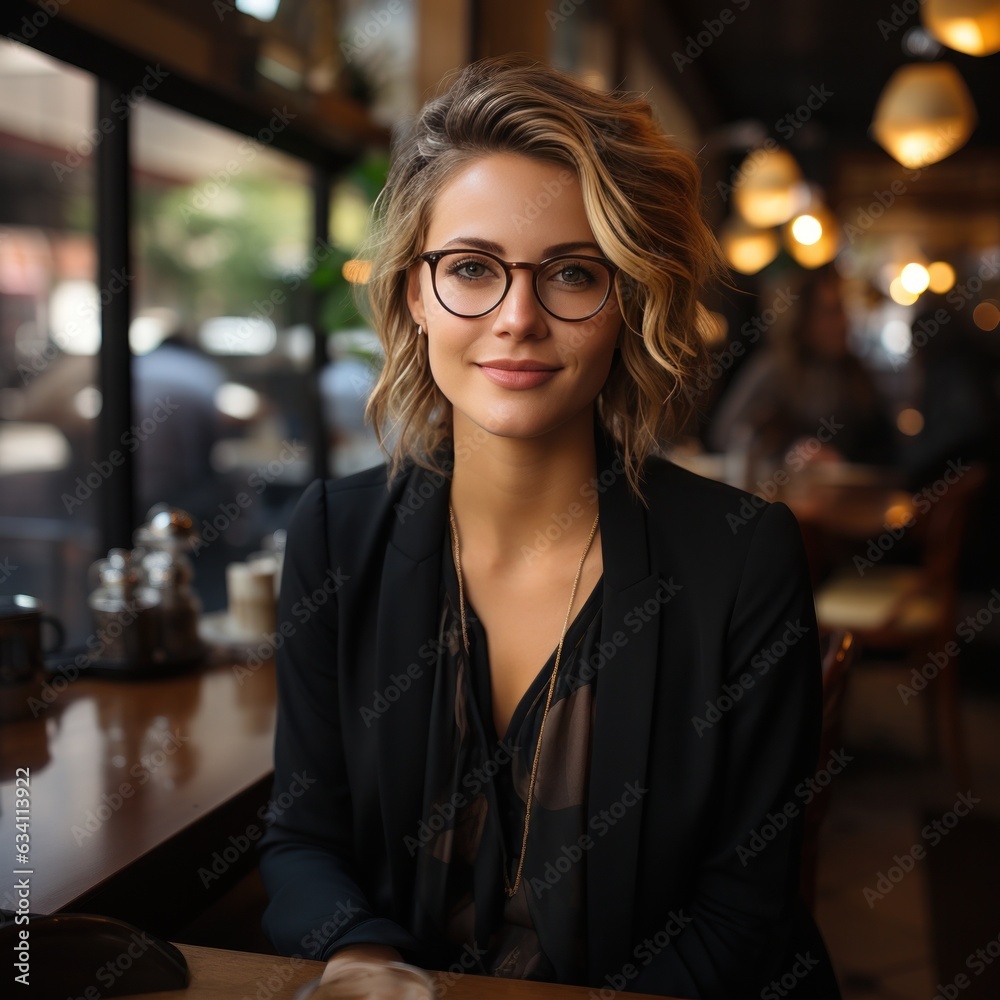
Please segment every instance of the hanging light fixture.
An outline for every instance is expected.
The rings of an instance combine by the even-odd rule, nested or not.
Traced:
[[[761,148],[751,152],[742,163],[733,190],[733,199],[736,210],[752,227],[764,228],[782,224],[790,219],[809,198],[796,160],[788,151],[780,148]]]
[[[732,267],[744,274],[755,274],[774,260],[780,248],[778,233],[772,229],[763,229],[752,226],[743,219],[735,215],[727,219],[720,232],[720,243],[727,258]]]
[[[872,133],[881,146],[901,164],[909,168],[920,168],[944,159],[965,144],[971,135],[977,120],[974,104],[962,77],[950,63],[906,64],[897,70],[888,81],[878,101],[872,125]]]
[[[955,50],[974,56],[984,56],[1000,51],[1000,0],[925,0],[921,16],[924,27],[937,41]]]

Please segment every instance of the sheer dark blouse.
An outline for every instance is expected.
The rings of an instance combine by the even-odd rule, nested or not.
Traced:
[[[505,892],[504,869],[513,885],[520,855],[530,774],[555,656],[554,649],[517,706],[502,739],[494,726],[486,633],[473,608],[466,602],[469,656],[463,645],[457,579],[448,538],[442,556],[441,616],[424,790],[424,812],[431,835],[422,839],[416,890],[466,970],[513,978],[583,983],[586,975],[585,936],[588,766],[597,670],[579,671],[589,660],[600,637],[602,580],[596,585],[567,631],[536,778],[533,809],[520,890],[509,900]]]

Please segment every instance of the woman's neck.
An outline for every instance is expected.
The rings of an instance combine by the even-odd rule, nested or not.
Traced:
[[[597,495],[589,486],[596,474],[596,451],[593,416],[589,411],[543,437],[528,439],[505,438],[489,434],[457,414],[454,428],[455,460],[450,499],[458,522],[463,548],[475,546],[480,564],[500,568],[533,552],[545,561],[556,553],[577,549],[584,543],[597,513]]]

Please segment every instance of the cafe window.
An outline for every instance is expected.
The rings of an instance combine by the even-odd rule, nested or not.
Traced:
[[[78,597],[85,589],[88,565],[96,558],[99,491],[111,470],[97,453],[95,420],[102,403],[96,361],[101,337],[94,216],[93,125],[96,86],[92,76],[5,38],[0,41],[0,233],[0,460],[0,590],[37,596],[61,618],[72,636],[82,637],[90,630],[85,605]]]
[[[278,150],[288,120],[280,104],[250,133],[236,132],[175,109],[147,95],[123,111],[129,127],[130,203],[125,192],[109,210],[131,220],[131,260],[100,287],[97,196],[98,78],[20,43],[0,40],[0,258],[0,593],[31,593],[65,624],[68,646],[81,646],[94,631],[85,600],[91,563],[100,556],[108,503],[126,474],[99,440],[99,420],[106,393],[119,392],[122,383],[100,384],[101,307],[126,287],[130,301],[132,425],[121,443],[133,458],[134,524],[158,501],[188,509],[208,544],[199,547],[194,584],[207,611],[225,607],[225,566],[271,544],[321,459],[312,453],[320,402],[313,387],[316,273],[331,267],[334,245],[314,237],[315,172],[309,162]]]
[[[312,240],[310,172],[306,163],[271,148],[271,141],[287,124],[279,107],[254,136],[243,136],[149,100],[136,107],[132,115],[133,199],[132,255],[135,269],[131,331],[133,408],[141,439],[135,449],[137,510],[141,516],[158,501],[188,509],[206,540],[195,560],[196,586],[207,608],[223,607],[225,565],[261,548],[265,538],[285,524],[292,504],[312,474],[312,455],[306,443],[309,418],[304,376],[313,362],[313,337],[307,308],[312,275],[330,253],[328,244]]]

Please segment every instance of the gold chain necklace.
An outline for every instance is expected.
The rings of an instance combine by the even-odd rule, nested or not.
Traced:
[[[599,513],[595,518],[577,570],[570,599],[556,651],[555,661],[550,679],[531,770],[526,806],[521,850],[514,882],[511,886],[505,864],[504,869],[505,890],[508,897],[513,897],[518,891],[521,881],[529,832],[531,809],[545,726],[554,693],[565,638],[584,564],[596,534],[599,518]],[[449,517],[452,535],[453,558],[458,580],[460,615],[464,648],[468,656],[469,650],[463,576],[461,566],[460,549],[457,525],[453,509],[449,503]]]

